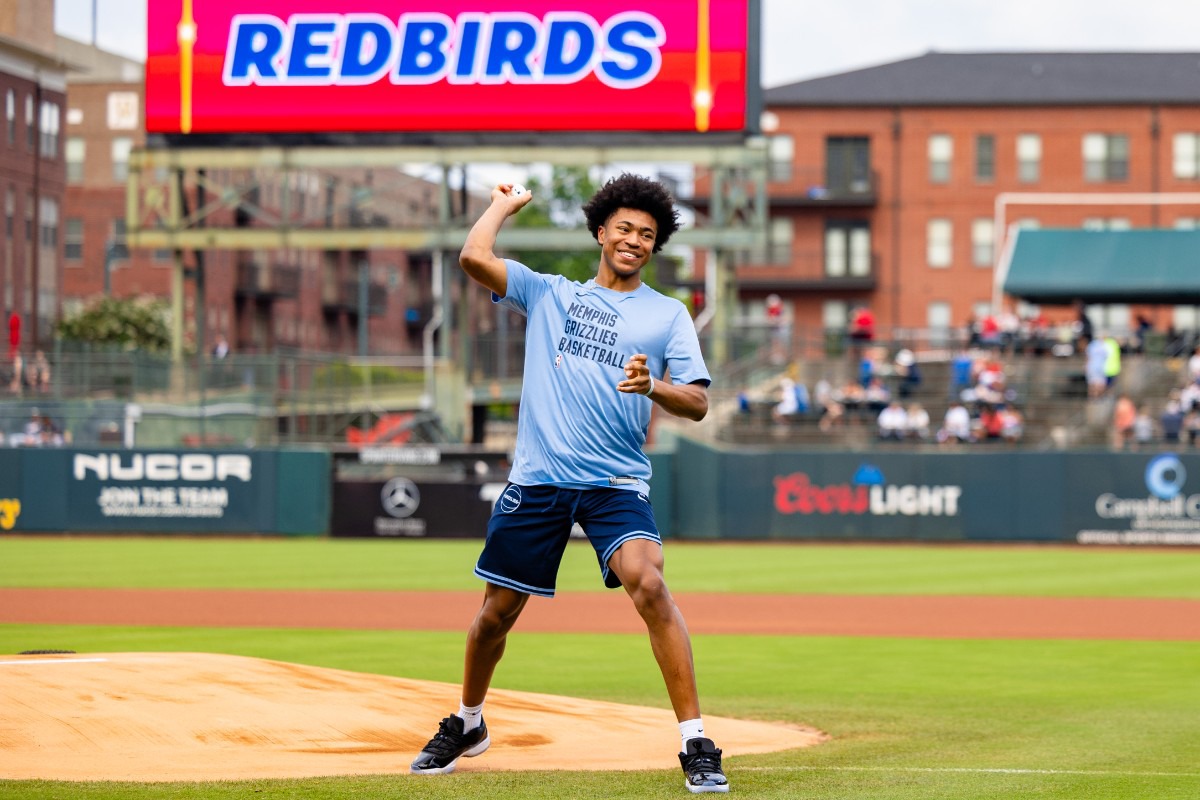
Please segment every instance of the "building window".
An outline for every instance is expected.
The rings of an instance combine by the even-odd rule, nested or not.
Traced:
[[[975,162],[975,177],[977,182],[984,183],[990,183],[994,181],[995,175],[995,137],[990,134],[981,134],[976,137]]]
[[[7,144],[11,147],[15,144],[16,136],[16,96],[14,90],[10,89],[6,92],[5,104]]]
[[[941,134],[936,134],[929,137],[928,142],[929,178],[931,183],[948,183],[950,179],[953,153],[953,141],[949,135]]]
[[[929,330],[930,344],[936,346],[945,346],[949,341],[953,326],[952,312],[950,303],[945,301],[934,301],[927,304],[926,319],[926,325]]]
[[[1110,218],[1090,217],[1084,219],[1081,227],[1086,230],[1093,231],[1123,231],[1132,229],[1132,224],[1128,218]]]
[[[83,221],[79,218],[69,218],[65,220],[64,235],[64,258],[68,261],[80,261],[83,256]]]
[[[1194,133],[1178,133],[1174,135],[1173,148],[1173,165],[1174,177],[1180,179],[1194,180],[1200,177],[1200,134]]]
[[[826,162],[825,189],[827,194],[840,197],[869,194],[872,189],[869,141],[868,137],[826,137]]]
[[[769,241],[766,262],[773,265],[787,265],[791,263],[794,231],[792,219],[785,217],[777,217],[770,220]]]
[[[1016,144],[1017,148],[1018,181],[1024,183],[1034,183],[1040,180],[1040,165],[1042,157],[1042,144],[1040,135],[1034,134],[1023,134],[1018,136]]]
[[[826,224],[825,239],[825,276],[830,277],[869,277],[871,273],[871,251],[870,228],[866,221],[831,221]]]
[[[42,248],[53,251],[57,249],[58,239],[58,203],[51,198],[41,198],[39,219],[40,235],[40,243]]]
[[[128,174],[128,162],[133,143],[132,139],[128,137],[117,137],[112,140],[111,147],[113,178],[115,182],[122,183],[126,181]]]
[[[85,139],[78,137],[71,137],[66,140],[65,146],[66,178],[68,184],[77,185],[84,182],[84,167],[86,148]]]
[[[1128,179],[1129,144],[1127,135],[1094,133],[1084,135],[1082,142],[1082,152],[1084,164],[1084,180],[1090,182],[1123,181]]]
[[[1172,227],[1177,230],[1195,230],[1200,229],[1200,219],[1189,217],[1182,217],[1175,219]]]
[[[790,181],[792,177],[794,156],[794,138],[789,135],[776,134],[768,137],[768,180],[784,182]]]
[[[975,266],[984,267],[991,267],[994,262],[994,221],[989,218],[979,218],[972,221],[972,261]]]
[[[930,267],[941,268],[948,268],[952,262],[952,222],[946,218],[930,219],[927,225],[927,262]]]
[[[838,331],[843,331],[848,328],[849,314],[848,302],[841,300],[827,300],[822,305],[822,323],[825,330]]]
[[[35,110],[34,103],[34,99],[32,95],[26,95],[25,100],[25,111],[26,141],[27,147],[31,151],[35,148],[36,142]]]
[[[43,102],[40,111],[40,127],[41,131],[40,146],[40,155],[45,158],[52,159],[58,157],[58,148],[61,125],[61,110],[59,104],[48,102]]]

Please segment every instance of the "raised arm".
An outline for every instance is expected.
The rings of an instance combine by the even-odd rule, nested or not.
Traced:
[[[527,191],[519,195],[510,194],[513,184],[499,184],[491,191],[491,204],[474,224],[469,233],[460,254],[460,265],[468,276],[500,297],[505,297],[507,289],[507,269],[503,260],[493,252],[499,232],[506,218],[517,212],[533,198]]]

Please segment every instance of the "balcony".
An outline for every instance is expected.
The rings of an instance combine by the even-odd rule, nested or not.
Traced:
[[[779,180],[768,184],[769,201],[772,208],[839,207],[872,207],[878,204],[878,173],[873,170],[863,176],[841,176],[833,180],[824,168],[811,166],[793,166],[787,176],[779,176]]]
[[[872,252],[868,271],[848,269],[831,273],[826,267],[824,252],[817,250],[805,251],[793,251],[789,264],[740,264],[736,270],[736,281],[739,289],[752,291],[825,292],[837,291],[852,292],[872,291],[877,288],[879,270],[879,255]]]
[[[321,299],[322,307],[326,312],[333,313],[343,311],[356,315],[360,309],[360,281],[356,279],[339,280],[328,276],[322,285]],[[371,282],[367,287],[367,311],[370,316],[380,316],[386,312],[388,300],[387,288],[383,284]]]
[[[238,296],[271,300],[283,298],[294,298],[298,296],[300,285],[300,271],[298,267],[277,265],[263,265],[251,262],[237,263],[235,292]]]

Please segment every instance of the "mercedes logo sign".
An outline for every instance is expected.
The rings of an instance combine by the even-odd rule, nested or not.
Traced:
[[[398,477],[390,480],[385,484],[381,492],[381,500],[384,510],[393,517],[400,518],[408,518],[417,511],[420,501],[420,493],[418,488],[410,479]]]

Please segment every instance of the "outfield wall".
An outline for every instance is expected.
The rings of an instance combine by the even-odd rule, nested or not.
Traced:
[[[982,446],[953,452],[914,452],[879,448],[872,452],[813,452],[755,448],[716,448],[681,438],[673,452],[653,452],[652,504],[663,536],[688,539],[866,541],[1075,542],[1097,544],[1200,545],[1200,456],[1187,453],[1029,452]],[[504,490],[505,454],[446,454],[429,448],[375,448],[375,462],[340,471],[323,449],[269,449],[238,451],[156,450],[0,449],[0,531],[177,533],[194,534],[248,533],[350,537],[483,538],[494,499]]]
[[[1076,542],[1095,544],[1200,544],[1200,456],[1184,453],[1032,452],[982,446],[948,453],[890,452],[885,445],[870,453],[793,451],[769,449],[717,449],[682,439],[674,460],[675,531],[684,538],[713,539],[989,541]]]

